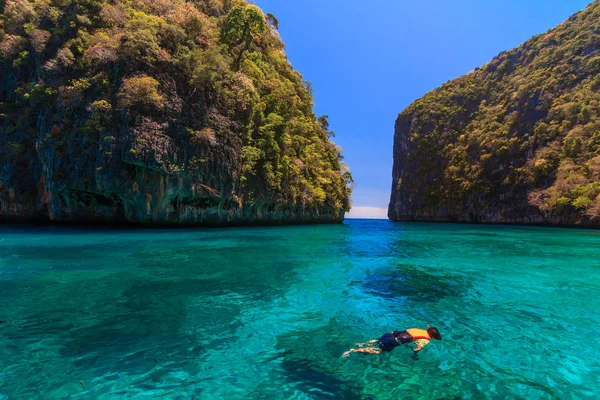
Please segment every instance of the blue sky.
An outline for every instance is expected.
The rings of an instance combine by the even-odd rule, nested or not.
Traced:
[[[330,123],[337,136],[334,140],[341,146],[356,183],[353,199],[355,215],[366,216],[382,215],[381,208],[387,208],[390,196],[394,123],[399,112],[428,91],[487,62],[500,52],[517,46],[535,34],[541,33],[561,23],[572,14],[585,8],[588,0],[371,0],[256,0],[256,4],[279,19],[280,34],[287,48],[286,52],[291,62],[313,86],[316,114],[329,114]]]

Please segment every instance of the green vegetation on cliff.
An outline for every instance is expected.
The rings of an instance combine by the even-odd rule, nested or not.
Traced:
[[[398,197],[392,197],[391,215],[444,215],[463,220],[508,221],[526,221],[534,212],[544,219],[568,216],[560,221],[600,221],[600,2],[595,1],[585,9],[555,29],[535,37],[513,50],[502,53],[486,65],[429,93],[402,112],[398,117],[396,136],[397,147],[393,190]],[[416,201],[404,207],[399,201],[406,201],[412,196]],[[506,213],[505,217],[495,214],[500,210]]]
[[[292,210],[314,210],[317,214],[327,211],[338,220],[349,207],[351,177],[342,161],[340,149],[331,142],[326,116],[315,117],[310,86],[290,65],[277,31],[278,20],[243,0],[9,0],[0,2],[0,143],[0,210],[2,215],[31,213],[52,214],[68,213],[68,219],[77,219],[76,210],[93,206],[100,213],[97,203],[123,208],[129,219],[160,220],[152,216],[168,203],[171,213],[180,213],[183,207],[240,208],[258,204],[270,211],[279,206]],[[130,208],[154,208],[141,216]],[[149,191],[154,200],[146,202]],[[167,176],[159,179],[151,174]]]

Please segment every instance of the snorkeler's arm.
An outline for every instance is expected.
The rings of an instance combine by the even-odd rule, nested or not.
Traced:
[[[416,344],[416,348],[413,350],[415,354],[421,350],[430,343],[429,342],[429,341],[425,339],[418,339],[414,340],[414,342]]]

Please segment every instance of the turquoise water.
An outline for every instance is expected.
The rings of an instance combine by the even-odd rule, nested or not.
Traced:
[[[352,220],[342,225],[204,230],[108,230],[68,228],[0,227],[0,399],[236,399],[588,399],[596,398],[600,390],[600,231],[542,228],[415,224]],[[353,354],[347,359],[339,356],[354,343],[410,327],[424,327],[428,322],[439,328],[444,340],[432,342],[415,361],[409,350],[401,347],[381,356]]]

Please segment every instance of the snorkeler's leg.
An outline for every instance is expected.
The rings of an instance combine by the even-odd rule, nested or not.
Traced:
[[[356,349],[355,352],[370,354],[381,354],[382,350],[378,348],[369,347],[365,347],[365,348]]]
[[[351,348],[351,349],[347,351],[342,354],[342,357],[348,357],[351,353],[356,352],[360,349],[360,344],[357,344],[358,347],[356,348]]]
[[[357,352],[355,353],[375,354],[379,354],[383,351],[382,350],[378,348],[369,347],[366,347],[362,348],[353,348],[343,354],[342,357],[347,357],[352,353]]]
[[[379,340],[370,340],[370,341],[363,343],[356,343],[355,346],[359,348],[365,347],[371,347],[375,345],[378,341]]]

